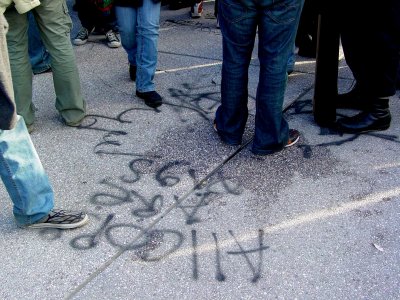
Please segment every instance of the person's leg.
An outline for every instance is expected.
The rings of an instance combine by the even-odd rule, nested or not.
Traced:
[[[137,54],[136,59],[137,67],[136,90],[142,93],[151,91],[155,91],[155,86],[153,81],[156,69],[157,61],[157,48],[159,32],[159,24],[161,3],[155,3],[151,0],[144,0],[142,6],[138,8],[137,21]]]
[[[239,145],[241,141],[248,115],[248,110],[247,106],[248,98],[248,71],[255,39],[257,27],[257,9],[252,0],[241,1],[242,3],[232,0],[219,0],[218,18],[223,39],[223,59],[222,70],[221,93],[221,104],[216,111],[215,125],[220,138],[226,143],[233,145]]]
[[[203,0],[192,0],[191,9],[190,8],[191,17],[194,18],[200,18],[202,14],[203,10]]]
[[[295,63],[296,59],[295,48],[294,46],[293,49],[289,56],[287,63],[287,74],[290,75],[294,70]]]
[[[116,6],[115,11],[122,45],[128,56],[128,60],[130,68],[130,76],[132,80],[136,80],[136,64],[137,46],[136,37],[137,15],[137,8],[129,7],[124,7]]]
[[[59,209],[53,209],[54,203],[54,195],[52,187],[44,170],[29,135],[23,118],[19,116],[19,120],[14,128],[10,130],[0,130],[0,176],[8,192],[13,203],[13,213],[17,223],[20,227],[33,228],[49,228],[70,229],[82,226],[88,222],[88,217],[85,213],[81,212],[68,211]]]
[[[362,35],[369,35],[369,32],[360,32],[361,28],[365,27],[359,22],[363,22],[364,16],[358,12],[357,6],[348,4],[347,5],[343,3],[338,3],[341,4],[346,5],[346,9],[340,10],[339,15],[340,21],[340,28],[341,42],[347,66],[349,67],[355,80],[354,81],[350,91],[342,94],[338,94],[336,101],[336,108],[342,108],[359,109],[361,110],[366,109],[366,103],[365,98],[362,97],[361,93],[362,91],[357,83],[362,81],[362,73],[363,66],[369,59],[369,53],[367,53],[367,49],[364,49],[363,40],[365,39]]]
[[[51,65],[50,56],[43,43],[41,39],[40,34],[33,15],[30,11],[28,14],[29,21],[28,38],[28,45],[29,55],[33,73],[38,74],[45,72],[51,69]]]
[[[96,8],[92,1],[86,0],[77,0],[76,3],[76,8],[79,20],[80,20],[82,27],[86,28],[90,34],[92,32],[95,26],[96,22]]]
[[[288,76],[290,74],[294,71],[295,62],[296,60],[296,56],[295,51],[296,47],[297,46],[293,45],[293,49],[289,56],[287,64],[287,72]],[[295,31],[296,33],[296,39],[297,37],[298,30],[300,25],[298,21],[297,24]],[[300,4],[301,4],[301,11],[303,8],[304,4],[304,0],[302,0]],[[300,18],[301,20],[301,16],[300,14]]]
[[[400,63],[399,61],[397,75],[396,83],[396,87],[399,91],[400,87]]]
[[[350,68],[357,83],[357,88],[360,89],[363,97],[387,97],[395,94],[395,81],[399,56],[400,40],[400,22],[398,17],[400,13],[400,3],[396,0],[390,0],[387,4],[378,7],[359,1],[352,5],[348,4],[345,10],[342,11],[340,16],[342,21],[341,36],[346,62]],[[371,57],[378,57],[381,59],[371,59]],[[367,22],[372,19],[376,22]]]
[[[363,26],[360,22],[362,22],[364,17],[358,14],[355,6],[348,4],[345,9],[340,11],[340,29],[341,41],[345,57],[346,62],[352,72],[354,77],[356,81],[361,81],[362,71],[363,65],[368,58],[366,51],[369,51],[365,48],[363,52],[363,47],[364,49],[363,41],[369,33],[360,31]]]
[[[10,105],[3,105],[1,110],[2,117],[7,120],[2,120],[2,128],[13,128],[9,130],[0,130],[0,175],[13,202],[13,210],[18,223],[22,225],[32,223],[44,217],[53,208],[53,193],[31,141],[22,117],[15,115],[15,108],[13,105],[13,90],[9,57],[5,40],[7,28],[7,23],[1,13],[0,18],[0,97]]]
[[[78,126],[85,116],[86,106],[85,102],[82,96],[78,70],[75,59],[74,53],[70,39],[70,30],[72,25],[67,6],[64,0],[42,0],[41,5],[34,9],[33,13],[38,24],[42,39],[51,56],[52,62],[53,76],[56,98],[56,108],[68,126]]]
[[[13,213],[19,225],[26,225],[34,223],[46,216],[53,207],[54,199],[53,191],[30,138],[22,117],[19,117],[19,120],[15,128],[11,130],[0,130],[0,174],[13,203]]]
[[[28,21],[27,14],[19,14],[14,7],[10,7],[4,14],[9,24],[9,29],[7,35],[7,43],[12,74],[12,79],[14,87],[14,92],[17,109],[18,114],[22,116],[28,126],[33,124],[35,116],[35,110],[32,101],[32,69],[29,61],[28,48]]]
[[[390,0],[388,5],[383,5],[376,11],[373,4],[367,20],[371,20],[375,16],[377,23],[371,31],[371,35],[365,39],[364,45],[369,48],[366,52],[370,54],[368,64],[364,63],[363,74],[369,74],[364,77],[365,87],[367,93],[379,98],[385,97],[388,98],[396,93],[396,81],[398,64],[400,57],[400,1],[396,0]],[[378,59],[370,59],[375,56]]]
[[[301,10],[301,5],[300,1],[294,0],[287,0],[277,3],[270,0],[265,0],[260,18],[258,30],[259,36],[259,49],[258,53],[260,62],[260,73],[256,99],[256,109],[255,134],[252,151],[257,154],[268,154],[281,150],[287,145],[289,138],[288,124],[283,115],[283,104],[287,79],[287,64],[288,58],[293,49],[294,42],[297,24]]]
[[[298,46],[299,50],[298,54],[303,57],[316,58],[317,35],[318,23],[317,3],[313,0],[306,0],[303,7],[295,40],[296,46]]]
[[[111,30],[118,32],[118,28],[115,10],[115,8],[111,2],[109,2],[109,4],[105,7],[96,7],[96,21],[95,26],[103,29],[105,33]],[[108,3],[104,1],[105,5]]]
[[[366,20],[364,26],[357,22],[349,22],[349,27],[346,29],[353,31],[354,40],[344,39],[349,43],[343,43],[346,59],[352,71],[357,83],[358,96],[365,102],[365,107],[362,107],[362,112],[354,116],[342,118],[338,120],[339,127],[342,131],[352,133],[361,133],[376,130],[385,130],[390,127],[391,117],[389,109],[389,97],[395,94],[396,90],[396,75],[400,54],[400,21],[398,17],[400,13],[400,3],[396,0],[390,0],[387,5],[376,7],[366,3],[361,10],[357,11],[358,5],[352,6],[347,11],[357,12],[358,16],[357,21]],[[348,20],[351,20],[351,14],[348,14]],[[372,19],[376,20],[376,22],[367,22]],[[371,59],[371,57],[377,57],[380,59]],[[349,44],[354,47],[349,48]],[[354,45],[356,41],[358,45]]]
[[[121,46],[121,42],[118,33],[118,29],[117,22],[116,20],[114,7],[109,7],[107,11],[106,12],[100,11],[98,20],[100,21],[105,33],[106,38],[107,46],[111,48],[118,48]]]
[[[0,130],[0,176],[10,196],[13,203],[13,212],[17,222],[21,227],[38,228],[58,228],[62,229],[75,228],[83,225],[87,223],[88,219],[87,214],[80,212],[70,212],[63,210],[53,210],[54,200],[54,193],[31,140],[24,121],[22,117],[15,114],[14,97],[8,51],[6,41],[6,33],[8,29],[8,24],[2,13],[0,15],[0,97],[4,103],[2,103],[0,125],[3,130]]]
[[[76,1],[73,9],[77,11],[78,17],[81,23],[81,27],[71,42],[76,46],[80,46],[86,44],[88,40],[90,34],[94,29],[96,20],[96,16],[94,14],[96,8],[93,3],[88,0],[76,0]]]

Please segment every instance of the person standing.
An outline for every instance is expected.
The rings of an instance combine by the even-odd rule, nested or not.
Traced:
[[[50,54],[53,74],[53,80],[56,96],[55,105],[66,125],[71,126],[79,126],[85,116],[86,108],[86,104],[82,96],[78,70],[70,38],[70,31],[72,23],[65,0],[42,0],[40,5],[32,9],[43,43]],[[7,34],[7,41],[11,67],[15,98],[18,114],[23,116],[27,126],[31,131],[35,118],[35,110],[32,100],[32,69],[29,61],[28,48],[28,30],[29,22],[27,13],[19,14],[15,6],[9,6],[4,14],[9,24],[9,30]]]
[[[299,131],[289,128],[282,111],[287,79],[287,64],[289,56],[293,50],[295,36],[301,10],[301,0],[219,0],[218,16],[223,40],[223,55],[221,93],[221,103],[216,112],[214,127],[223,142],[232,145],[240,145],[248,116],[248,71],[257,31],[259,40],[258,54],[260,65],[260,69],[256,100],[255,134],[252,148],[252,152],[257,155],[265,155],[279,151],[286,147],[294,145],[299,139]]]
[[[131,80],[136,82],[136,95],[140,98],[144,100],[145,104],[153,108],[162,105],[162,98],[155,90],[154,78],[157,64],[157,54],[161,1],[157,0],[115,0],[115,10],[123,48],[127,52],[129,64],[129,72]]]
[[[355,79],[356,84],[351,92],[337,96],[336,108],[350,108],[361,109],[360,113],[350,117],[343,117],[337,121],[338,127],[342,132],[353,133],[360,133],[372,131],[386,130],[390,127],[391,117],[389,106],[389,97],[396,93],[396,79],[400,57],[400,0],[385,0],[377,6],[372,3],[357,0],[352,2],[343,2],[340,11],[341,26],[340,30],[342,45],[346,61]]]
[[[22,117],[17,116],[16,112],[10,66],[6,41],[6,33],[8,29],[8,24],[3,14],[5,9],[11,2],[3,1],[0,4],[0,175],[13,203],[13,213],[18,226],[25,228],[48,228],[71,229],[85,225],[88,221],[88,215],[82,212],[73,212],[54,208],[54,192],[33,145]],[[40,2],[16,1],[16,8],[25,13]]]
[[[28,50],[33,73],[34,75],[45,73],[51,71],[51,64],[50,55],[43,43],[40,36],[40,34],[33,15],[30,11],[28,14],[29,21],[28,34]]]

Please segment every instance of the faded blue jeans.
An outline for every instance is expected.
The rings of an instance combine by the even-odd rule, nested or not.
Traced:
[[[34,223],[46,216],[53,207],[54,203],[54,196],[52,188],[35,149],[32,143],[23,118],[20,115],[16,127],[11,130],[0,130],[0,175],[13,203],[13,212],[18,224],[22,226]]]
[[[28,50],[33,73],[38,74],[42,73],[48,70],[51,66],[50,54],[46,49],[42,41],[39,30],[33,15],[30,11],[28,14],[29,21],[28,34]]]
[[[161,2],[155,3],[151,0],[143,0],[143,5],[139,7],[129,7],[115,6],[115,11],[117,19],[122,45],[128,55],[128,60],[130,65],[137,66],[136,81],[136,90],[140,92],[147,92],[156,90],[153,82],[157,63],[157,50],[159,31],[159,25]]]
[[[256,154],[269,154],[281,150],[288,143],[288,124],[284,118],[282,110],[287,79],[287,62],[293,48],[297,25],[299,20],[301,9],[301,0],[219,0],[218,18],[223,38],[223,57],[221,91],[221,104],[217,111],[215,120],[219,135],[224,142],[233,145],[237,145],[241,143],[248,115],[248,71],[257,31],[259,40],[258,55],[260,66],[259,79],[256,97],[255,133],[252,150]]]

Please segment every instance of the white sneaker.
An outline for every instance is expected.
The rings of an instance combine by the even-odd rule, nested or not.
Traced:
[[[195,3],[191,8],[191,17],[194,18],[200,18],[202,14],[203,10],[203,0],[201,0],[199,3]]]

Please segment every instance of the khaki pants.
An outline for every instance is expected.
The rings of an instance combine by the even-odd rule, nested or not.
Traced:
[[[55,106],[68,126],[73,126],[80,122],[85,116],[85,102],[82,96],[78,71],[72,46],[70,39],[70,31],[72,23],[65,0],[43,0],[40,5],[32,10],[36,21],[44,44],[51,56],[51,63],[53,74],[53,80],[56,97]],[[5,16],[9,24],[9,30],[7,34],[7,40],[10,59],[13,83],[18,114],[23,116],[27,125],[31,125],[34,121],[34,108],[32,102],[32,69],[29,61],[28,48],[28,18],[27,14],[19,14],[13,6],[5,11]]]

